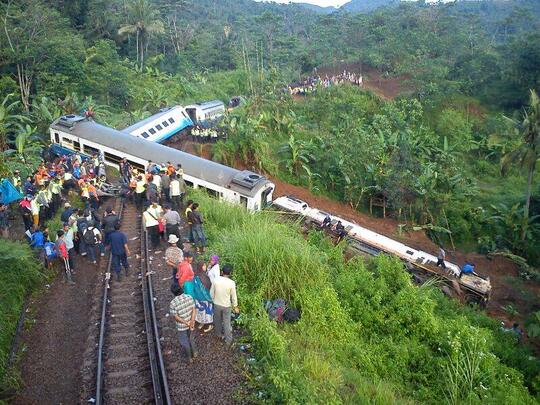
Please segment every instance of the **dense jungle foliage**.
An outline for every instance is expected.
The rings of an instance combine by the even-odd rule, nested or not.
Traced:
[[[214,158],[227,164],[240,163],[366,210],[372,197],[385,197],[390,213],[411,229],[427,230],[434,240],[468,249],[510,255],[521,264],[525,277],[540,277],[533,268],[540,264],[540,185],[536,165],[540,152],[540,11],[536,0],[484,1],[431,5],[406,1],[365,15],[345,12],[320,14],[297,5],[280,5],[241,0],[0,0],[0,177],[19,167],[25,176],[38,159],[50,124],[58,115],[93,109],[97,120],[121,129],[168,105],[243,96],[248,102],[225,118],[229,139],[214,146]],[[304,264],[318,275],[312,285],[304,285],[302,277],[287,280],[302,288],[295,294],[265,279],[260,291],[248,290],[249,283],[262,281],[240,272],[253,316],[259,299],[281,291],[303,307],[307,319],[294,328],[279,330],[258,316],[248,322],[263,364],[270,367],[271,398],[302,402],[312,394],[331,401],[338,397],[355,402],[420,401],[461,403],[470,400],[531,402],[520,381],[537,394],[538,382],[519,348],[508,348],[492,323],[471,312],[463,313],[429,289],[414,292],[392,261],[344,264],[333,250],[322,254],[287,233],[280,239],[281,226],[260,223],[284,249],[289,242],[315,257],[284,257],[286,265]],[[369,91],[347,85],[323,89],[303,99],[293,99],[283,91],[287,84],[311,74],[315,67],[335,66],[350,61],[362,68],[400,81],[402,92],[395,100],[383,100]],[[254,249],[259,242],[254,232],[245,237],[235,228],[230,240],[221,240],[224,248],[233,243]],[[336,319],[326,324],[314,316],[323,306]],[[229,256],[244,270],[252,259]],[[469,382],[456,371],[474,365]],[[486,353],[485,357],[471,359],[472,352]],[[325,273],[329,266],[337,270],[330,278]],[[287,277],[285,265],[275,277]],[[402,309],[422,308],[417,315]],[[328,335],[327,341],[317,342],[318,335]],[[266,270],[259,261],[254,268]]]

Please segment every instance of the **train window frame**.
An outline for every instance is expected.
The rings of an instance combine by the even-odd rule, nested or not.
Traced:
[[[131,166],[132,168],[136,168],[139,172],[144,173],[145,169],[144,165],[142,165],[138,163],[134,162],[130,160],[128,160],[128,162]]]
[[[173,124],[175,122],[174,117],[173,119],[172,117],[168,119],[169,123]]]
[[[184,180],[184,181],[186,185],[187,186],[193,188],[194,188],[194,183],[188,180]]]
[[[150,136],[145,130],[141,135],[144,139],[148,138]]]
[[[169,125],[169,124],[166,120],[162,122],[162,124],[164,127],[168,127]]]
[[[58,132],[54,132],[54,137],[55,143],[59,144],[60,142],[60,137]]]
[[[151,128],[147,131],[150,132],[151,135],[155,135],[156,134],[156,130],[153,128]]]
[[[248,198],[242,195],[240,195],[240,204],[246,208],[247,208],[248,204]]]
[[[159,131],[160,131],[164,128],[159,124],[157,124],[155,128]]]
[[[83,145],[82,145],[84,153],[90,156],[93,156],[94,154],[98,154],[100,153],[99,149],[97,149],[89,145],[85,144]]]
[[[74,140],[73,145],[74,150],[80,152],[81,150],[81,145],[79,141],[75,141]]]
[[[122,160],[122,158],[118,156],[108,152],[104,152],[104,155],[105,161],[108,161],[115,164],[120,164],[120,163]]]

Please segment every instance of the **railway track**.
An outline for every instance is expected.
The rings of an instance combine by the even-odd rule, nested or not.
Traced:
[[[144,404],[148,403],[163,404],[171,404],[164,362],[161,351],[160,338],[154,302],[154,292],[148,247],[148,235],[144,230],[140,216],[134,206],[125,204],[120,209],[121,230],[126,233],[131,254],[130,261],[130,272],[128,276],[124,275],[119,283],[111,274],[111,258],[109,257],[106,276],[104,280],[97,359],[97,363],[95,400],[96,404]]]

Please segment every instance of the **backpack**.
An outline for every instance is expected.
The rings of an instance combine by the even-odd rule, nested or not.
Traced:
[[[46,242],[44,246],[45,254],[48,260],[51,260],[57,257],[57,253],[56,249],[55,244],[49,241],[47,242]]]
[[[288,308],[283,315],[283,320],[290,323],[294,323],[300,320],[301,314],[300,316],[300,311],[294,308]]]
[[[84,230],[83,237],[84,242],[88,245],[96,245],[98,242],[96,235],[95,236],[94,229],[96,228],[90,229],[88,228]]]
[[[265,308],[268,314],[270,320],[275,321],[279,323],[283,322],[283,315],[287,309],[286,300],[279,298],[272,301],[266,301]]]

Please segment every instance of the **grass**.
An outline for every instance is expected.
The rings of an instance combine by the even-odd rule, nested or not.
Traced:
[[[231,263],[234,267],[233,277],[238,285],[242,324],[248,332],[256,362],[249,364],[255,394],[254,401],[298,403],[437,403],[452,402],[452,397],[470,403],[535,403],[534,399],[523,383],[530,385],[540,368],[530,356],[530,351],[506,338],[496,322],[479,313],[446,298],[435,288],[415,288],[397,260],[383,256],[367,262],[358,258],[345,263],[341,247],[334,247],[320,234],[311,234],[307,240],[297,232],[296,225],[277,222],[273,212],[250,213],[195,192],[191,197],[200,203],[211,248],[209,253],[219,253],[222,263]],[[269,320],[263,308],[264,299],[286,298],[291,306],[301,309],[302,319],[294,324],[279,325]],[[466,348],[473,348],[460,356],[456,356],[456,348]],[[466,371],[466,380],[459,379],[458,374]]]

